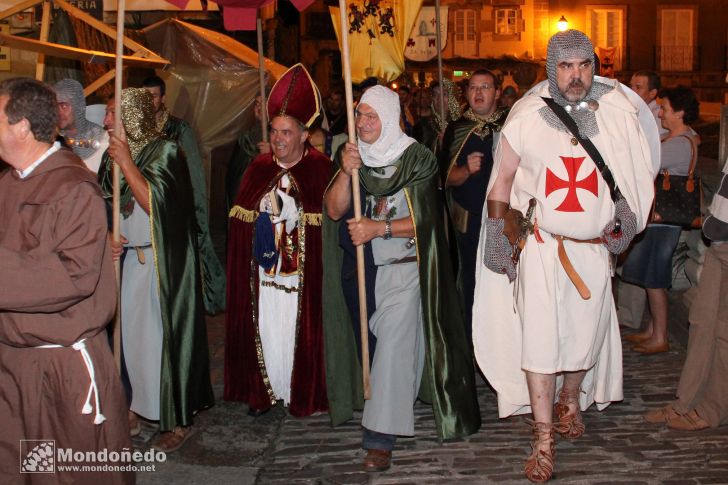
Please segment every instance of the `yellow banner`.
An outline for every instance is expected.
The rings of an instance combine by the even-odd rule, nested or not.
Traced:
[[[349,0],[347,4],[347,14],[352,82],[358,83],[371,76],[375,76],[387,82],[394,81],[404,70],[404,53],[407,41],[422,4],[422,0]],[[339,7],[329,7],[332,19],[341,50],[340,16]]]

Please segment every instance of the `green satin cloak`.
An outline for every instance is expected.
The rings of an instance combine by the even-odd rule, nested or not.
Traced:
[[[200,252],[205,309],[208,313],[215,314],[225,309],[226,287],[225,271],[216,255],[210,234],[206,182],[203,160],[198,147],[196,134],[190,125],[185,121],[170,115],[162,133],[168,138],[178,143],[185,155],[191,179],[198,227],[196,238]]]
[[[372,168],[362,167],[360,174],[362,190],[371,195],[389,195],[404,189],[415,226],[426,351],[425,364],[419,396],[423,401],[432,403],[438,434],[441,439],[451,439],[468,435],[477,431],[481,423],[475,388],[474,365],[460,311],[453,311],[459,304],[444,234],[442,212],[442,196],[438,189],[438,166],[434,156],[424,145],[414,144],[405,150],[400,159],[392,164],[398,168],[392,177],[385,179],[372,176]],[[354,410],[363,407],[361,373],[351,321],[342,294],[340,281],[341,249],[338,245],[337,223],[324,216],[324,309],[324,330],[328,394],[332,424],[337,425],[351,418]]]
[[[160,411],[160,430],[170,431],[176,426],[188,426],[192,424],[193,414],[201,409],[212,406],[214,401],[210,378],[209,358],[197,241],[198,228],[195,218],[195,204],[189,172],[183,155],[175,142],[159,138],[146,144],[134,161],[149,185],[151,232],[158,279],[163,331],[163,344],[161,368]],[[111,163],[106,152],[99,171],[99,179],[105,198],[111,199],[112,190]],[[132,200],[131,189],[122,175],[120,187],[122,209]]]

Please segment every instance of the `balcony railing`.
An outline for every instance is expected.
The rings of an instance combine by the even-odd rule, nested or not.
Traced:
[[[698,71],[700,68],[700,51],[698,46],[655,46],[655,63],[660,71],[667,72],[687,72]]]

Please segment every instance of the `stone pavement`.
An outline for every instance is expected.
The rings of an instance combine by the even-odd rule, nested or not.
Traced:
[[[320,484],[527,483],[523,478],[523,463],[529,451],[530,431],[521,417],[498,420],[494,394],[481,379],[478,388],[483,424],[481,431],[463,440],[444,443],[438,441],[430,408],[420,403],[415,404],[417,437],[398,440],[391,470],[371,475],[359,470],[361,460],[359,415],[349,423],[335,429],[330,427],[327,414],[300,419],[292,417],[279,407],[256,419],[247,416],[245,404],[221,401],[224,316],[208,318],[214,387],[218,402],[212,409],[200,413],[196,422],[197,432],[183,449],[171,455],[152,472],[138,474],[139,484],[286,484],[297,483]],[[671,352],[648,357],[634,353],[626,345],[624,353],[624,400],[599,413],[592,407],[584,416],[587,433],[577,441],[557,440],[556,481],[567,483],[655,483],[673,484],[728,483],[728,427],[696,432],[678,432],[643,422],[641,415],[645,409],[662,405],[670,400],[675,390],[684,356],[684,344],[673,338]],[[146,424],[135,445],[145,450],[155,431]],[[685,311],[672,304],[674,320],[684,320]]]

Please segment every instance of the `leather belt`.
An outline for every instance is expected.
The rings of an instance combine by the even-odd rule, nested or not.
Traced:
[[[601,244],[602,240],[599,238],[594,238],[585,240],[581,240],[559,235],[551,235],[558,241],[558,257],[567,275],[574,285],[582,298],[586,300],[590,299],[591,294],[589,289],[573,266],[565,250],[563,242],[565,240],[579,243],[594,244]]]
[[[146,259],[143,250],[153,247],[151,246],[153,245],[149,244],[148,245],[138,246],[126,246],[125,249],[130,250],[135,250],[137,257],[139,263],[143,265],[146,263]]]
[[[387,263],[387,265],[403,264],[404,263],[416,262],[417,260],[417,256],[409,256],[411,257],[406,257],[395,261],[391,263]]]

